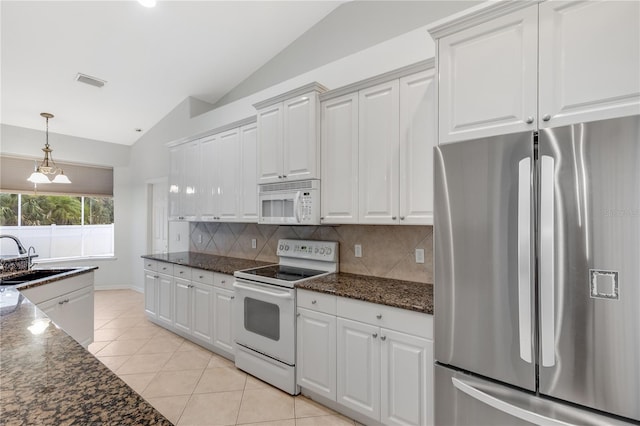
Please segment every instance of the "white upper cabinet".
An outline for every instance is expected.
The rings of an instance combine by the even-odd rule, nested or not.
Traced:
[[[321,168],[321,219],[322,223],[338,223],[343,224],[358,223],[358,92],[321,102]]]
[[[169,186],[170,220],[188,220],[236,222],[257,222],[256,141],[256,123],[252,117],[228,125],[213,131],[211,135],[170,147],[170,178]]]
[[[383,224],[396,223],[398,215],[399,163],[399,82],[395,80],[359,91],[359,222],[366,224]]]
[[[258,168],[258,184],[307,179],[318,178],[320,173],[319,144],[319,122],[320,116],[318,94],[327,90],[316,82],[300,88],[261,102],[254,105],[257,110]]]
[[[421,225],[433,223],[433,148],[436,142],[435,85],[433,60],[428,60],[326,93],[321,96],[321,152],[322,176],[321,195],[322,223],[400,224]]]
[[[531,5],[526,2],[487,2],[449,20],[444,20],[432,25],[430,31],[438,44],[439,94],[439,143],[445,143],[549,127],[553,127],[640,113],[640,1],[547,1]]]
[[[597,1],[575,2],[549,1],[539,4],[540,23],[539,42],[539,67],[540,91],[539,107],[540,127],[548,127],[636,114],[640,114],[640,1]]]
[[[255,123],[240,127],[240,139],[241,151],[240,156],[241,168],[239,194],[240,195],[239,218],[242,222],[258,222],[257,161],[257,125]]]
[[[282,151],[283,139],[282,141],[283,123],[282,104],[277,104],[261,110],[257,111],[258,135],[258,157],[258,183],[276,182],[282,179],[282,167],[283,162]]]
[[[535,129],[535,122],[537,106],[537,4],[456,33],[442,37],[438,42],[438,63],[440,79],[439,92],[439,141],[443,143]]]
[[[404,77],[399,80],[400,88],[400,143],[399,218],[401,224],[415,225],[422,224],[433,224],[433,149],[437,142],[435,87],[435,72],[433,68],[416,74]]]

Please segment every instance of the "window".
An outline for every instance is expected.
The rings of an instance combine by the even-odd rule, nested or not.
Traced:
[[[113,197],[95,197],[72,195],[41,195],[6,193],[0,193],[0,233],[14,235],[20,239],[25,247],[33,246],[40,259],[114,255],[114,212]],[[5,239],[0,241],[2,254],[17,253],[17,247]]]

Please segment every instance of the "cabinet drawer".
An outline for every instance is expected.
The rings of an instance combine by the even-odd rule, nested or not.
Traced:
[[[301,290],[297,290],[297,306],[300,307],[333,315],[336,315],[336,296],[312,291]]]
[[[214,272],[200,269],[195,269],[195,267],[192,271],[192,275],[191,277],[193,281],[209,285],[214,285]]]
[[[180,265],[174,265],[173,269],[173,273],[174,277],[183,279],[187,280],[191,280],[192,278],[192,269],[189,267],[184,266]]]
[[[156,271],[160,273],[165,274],[172,275],[173,273],[173,264],[164,262],[158,262]]]
[[[153,271],[157,271],[158,266],[158,262],[154,260],[147,259],[143,259],[144,261],[144,269],[147,270]]]
[[[233,287],[234,277],[230,275],[215,273],[214,276],[214,285],[220,287],[233,291]]]
[[[429,339],[433,339],[433,316],[428,314],[397,308],[385,305],[381,305],[348,298],[337,297],[337,316],[347,318],[353,320],[402,332]]]

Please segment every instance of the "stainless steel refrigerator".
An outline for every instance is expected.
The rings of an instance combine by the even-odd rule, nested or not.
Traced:
[[[473,425],[568,424],[591,425],[640,423],[640,115],[442,145],[435,148],[435,420],[436,425]]]

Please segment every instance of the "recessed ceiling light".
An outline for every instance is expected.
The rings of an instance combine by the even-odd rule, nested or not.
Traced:
[[[138,0],[139,3],[143,6],[149,8],[155,7],[156,5],[156,0]]]
[[[84,74],[80,73],[77,73],[76,77],[76,81],[80,82],[97,87],[101,88],[102,87],[106,84],[106,80],[104,80]]]

